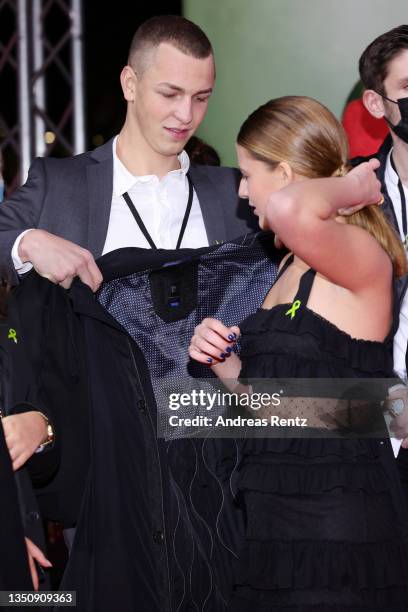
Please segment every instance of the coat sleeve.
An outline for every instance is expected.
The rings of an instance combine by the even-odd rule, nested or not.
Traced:
[[[45,448],[43,452],[35,454],[29,459],[28,464],[33,480],[37,484],[48,482],[57,471],[60,459],[60,451],[54,424],[55,418],[47,402],[43,400],[40,393],[44,358],[45,342],[48,336],[48,322],[52,303],[50,299],[53,287],[50,283],[42,283],[43,290],[39,292],[30,291],[28,299],[24,299],[25,283],[30,287],[38,277],[34,272],[9,295],[8,319],[2,322],[0,337],[0,386],[4,411],[9,415],[38,410],[47,416],[53,427],[55,434],[55,442]],[[22,300],[16,297],[22,293]]]
[[[11,255],[12,248],[16,239],[24,230],[37,227],[43,205],[45,192],[45,182],[44,158],[37,158],[31,165],[26,183],[18,189],[7,199],[0,206],[0,277],[13,285],[19,284],[19,277],[15,270]]]

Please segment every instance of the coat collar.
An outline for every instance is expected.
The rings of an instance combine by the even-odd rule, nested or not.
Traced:
[[[211,179],[207,167],[191,164],[189,171],[189,175],[192,181],[200,205],[208,240],[210,246],[225,241],[227,237],[223,209],[226,203],[221,202],[218,191]]]

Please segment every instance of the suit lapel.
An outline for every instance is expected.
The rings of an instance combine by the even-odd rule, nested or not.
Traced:
[[[89,250],[97,257],[101,255],[105,243],[108,226],[111,207],[113,188],[113,166],[112,139],[105,144],[94,151],[91,156],[97,163],[87,166],[87,173],[89,204],[88,240]]]
[[[211,181],[203,168],[191,165],[188,172],[193,184],[200,206],[208,239],[210,245],[225,241],[227,238],[223,210],[223,205],[219,197],[218,192],[215,186]]]
[[[96,163],[87,166],[87,175],[89,204],[88,249],[98,258],[102,253],[106,238],[110,214],[113,189],[113,164],[112,139],[92,152],[91,157]],[[225,241],[227,237],[223,209],[223,204],[220,199],[218,191],[205,171],[205,167],[191,165],[189,171],[202,213],[208,240],[210,245]]]

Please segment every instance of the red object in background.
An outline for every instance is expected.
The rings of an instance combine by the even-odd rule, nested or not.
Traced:
[[[349,141],[349,154],[350,158],[358,156],[366,156],[371,155],[377,152],[388,133],[388,127],[385,119],[376,119],[368,112],[360,98],[351,101],[346,107],[343,114],[342,122]]]

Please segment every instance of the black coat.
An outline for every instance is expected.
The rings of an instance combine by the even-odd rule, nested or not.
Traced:
[[[205,600],[213,612],[225,610],[232,583],[232,569],[242,535],[242,517],[235,506],[231,478],[237,463],[237,441],[189,439],[167,441],[157,436],[157,403],[151,380],[161,367],[176,376],[188,375],[187,347],[195,324],[205,316],[215,315],[232,326],[260,305],[277,272],[277,253],[269,252],[270,236],[265,243],[250,239],[247,243],[173,252],[129,249],[111,253],[98,261],[105,280],[97,300],[88,287],[76,280],[69,293],[33,272],[13,291],[14,311],[20,314],[21,338],[34,369],[31,388],[23,393],[42,406],[56,425],[56,446],[53,453],[29,460],[44,514],[58,520],[69,511],[79,514],[75,540],[62,586],[77,591],[77,611],[168,612],[182,603],[183,610]],[[181,298],[176,308],[169,303],[169,288],[177,287]],[[128,313],[133,321],[119,323],[109,312]]]
[[[83,366],[83,351],[78,344],[82,337],[72,328],[78,324],[70,309],[67,293],[63,291],[55,291],[51,283],[34,282],[39,278],[33,271],[9,296],[7,324],[2,326],[0,339],[8,366],[4,369],[7,413],[14,414],[38,409],[52,421],[55,435],[54,444],[41,452],[32,456],[26,464],[38,499],[42,519],[60,522],[66,528],[76,524],[86,476],[83,466],[89,462],[89,438],[86,383]],[[33,516],[40,518],[26,485],[22,500],[27,508],[27,529],[32,528]],[[9,329],[14,330],[10,338]]]
[[[388,135],[377,152],[370,156],[364,157],[362,156],[356,157],[350,160],[351,165],[354,167],[373,158],[380,160],[380,165],[376,172],[378,179],[381,183],[381,188],[384,199],[384,201],[381,208],[393,227],[398,231],[398,224],[394,209],[393,204],[387,190],[385,182],[385,171],[387,158],[392,145],[392,139],[390,135]]]
[[[32,590],[32,584],[28,566],[27,552],[24,540],[24,534],[19,505],[18,495],[10,460],[4,437],[2,428],[0,423],[0,505],[1,509],[0,532],[0,547],[1,551],[0,562],[0,590]]]

